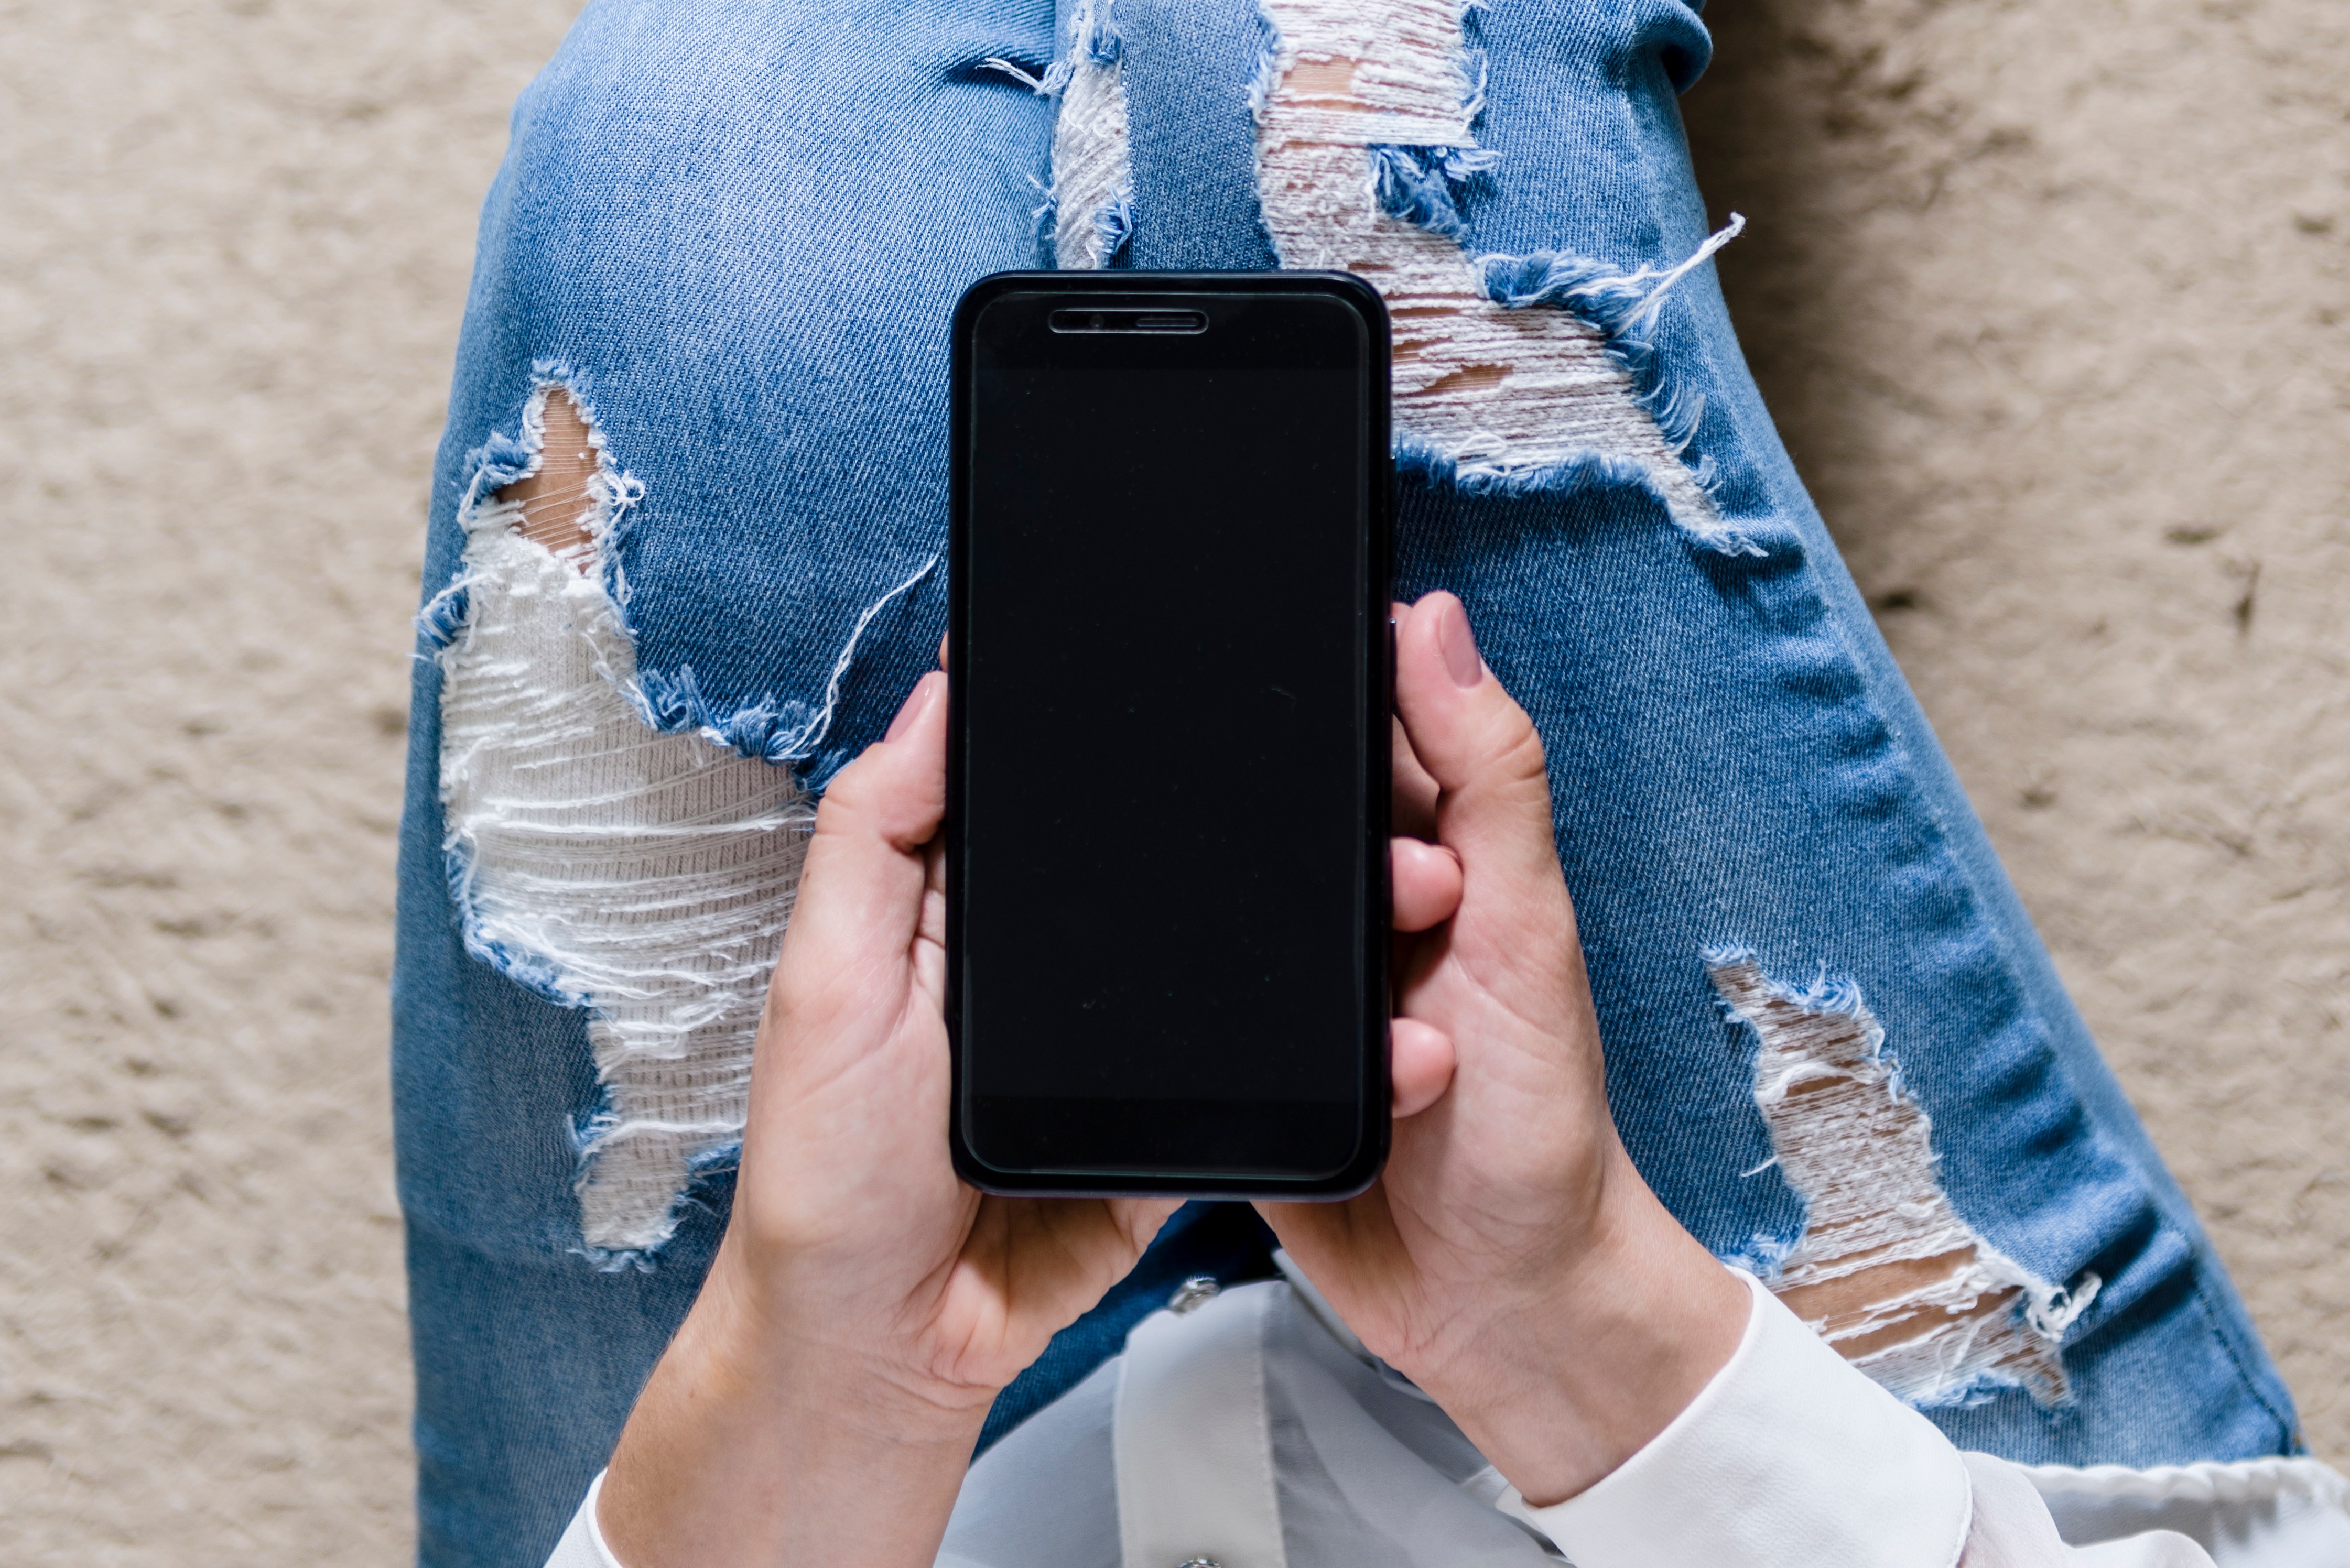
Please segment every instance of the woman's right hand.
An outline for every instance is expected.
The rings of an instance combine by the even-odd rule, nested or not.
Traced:
[[[799,1563],[912,1568],[931,1563],[993,1397],[1132,1266],[1175,1202],[985,1198],[956,1179],[949,1156],[942,859],[938,836],[945,805],[946,681],[935,671],[917,685],[886,736],[839,774],[822,804],[756,1045],[749,1119],[730,1228],[698,1302],[639,1398],[607,1473],[599,1513],[608,1543],[629,1568]]]

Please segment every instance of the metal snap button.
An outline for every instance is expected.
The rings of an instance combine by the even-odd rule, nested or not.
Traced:
[[[1220,1293],[1222,1285],[1212,1276],[1195,1275],[1185,1279],[1170,1298],[1167,1304],[1169,1310],[1176,1315],[1187,1314]],[[1191,1564],[1181,1564],[1178,1568],[1191,1568]],[[1221,1568],[1211,1563],[1207,1568]]]

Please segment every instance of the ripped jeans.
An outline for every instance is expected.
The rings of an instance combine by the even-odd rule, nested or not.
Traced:
[[[2294,1451],[2293,1409],[2207,1241],[2094,1047],[1780,445],[1738,353],[1675,106],[1711,45],[1679,0],[910,0],[883,11],[816,0],[594,0],[515,110],[512,148],[487,201],[431,514],[401,875],[393,1067],[417,1365],[422,1560],[434,1564],[536,1564],[563,1528],[702,1278],[725,1222],[754,1031],[816,798],[934,659],[944,617],[949,312],[972,279],[1014,266],[1345,267],[1379,286],[1395,317],[1399,596],[1459,593],[1492,665],[1541,726],[1624,1142],[1663,1200],[1715,1253],[1759,1271],[1836,1346],[1970,1448],[2028,1462],[2149,1464]],[[986,1440],[1075,1384],[1190,1275],[1267,1276],[1267,1237],[1244,1207],[1191,1205],[1126,1282],[1000,1398]],[[1169,765],[1216,769],[1213,724],[1169,739]]]

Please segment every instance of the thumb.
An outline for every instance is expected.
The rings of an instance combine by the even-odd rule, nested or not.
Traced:
[[[945,806],[946,677],[933,671],[917,684],[882,742],[872,745],[837,775],[820,805],[806,855],[790,933],[801,939],[798,948],[786,940],[785,961],[806,952],[824,974],[834,964],[850,961],[878,938],[884,950],[902,956],[914,934],[927,882],[922,847],[937,832]]]
[[[1462,856],[1471,877],[1480,859],[1491,866],[1523,859],[1556,872],[1550,795],[1542,742],[1530,718],[1484,664],[1461,602],[1450,593],[1435,591],[1413,605],[1398,624],[1395,687],[1398,711],[1417,759],[1440,788],[1439,839]]]

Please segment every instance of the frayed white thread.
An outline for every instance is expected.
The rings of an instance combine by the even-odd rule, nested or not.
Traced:
[[[483,500],[465,508],[464,618],[443,650],[442,796],[468,950],[553,999],[584,1008],[606,1110],[585,1130],[578,1189],[583,1236],[591,1252],[639,1253],[667,1241],[693,1165],[739,1140],[746,1114],[751,1050],[767,983],[795,893],[814,809],[789,773],[694,734],[655,732],[644,721],[633,646],[618,606],[578,551],[561,557],[515,532],[519,504]],[[589,529],[599,539],[608,526],[608,483]],[[525,421],[526,440],[541,439],[536,418]]]
[[[997,72],[1011,78],[1031,91],[1042,95],[1050,91],[1045,79],[1028,71],[1013,61],[998,57],[990,57],[979,61],[980,68]]]
[[[1635,318],[1636,322],[1653,317],[1668,293],[1686,277],[1743,233],[1747,222],[1742,213],[1732,212],[1721,229],[1714,233],[1686,260],[1667,271],[1649,291],[1644,305]],[[1634,277],[1644,278],[1651,269],[1644,269]]]
[[[1810,1324],[1879,1385],[1926,1407],[1969,1401],[1994,1386],[2020,1386],[2043,1404],[2069,1395],[2058,1346],[2065,1331],[2095,1298],[2101,1282],[2090,1273],[2070,1293],[2037,1278],[1991,1245],[1958,1215],[1939,1184],[1929,1117],[1900,1087],[1878,1023],[1852,988],[1822,986],[1804,992],[1775,983],[1742,950],[1708,953],[1708,972],[1725,1004],[1756,1035],[1755,1092],[1783,1175],[1809,1205],[1804,1234],[1780,1260],[1768,1282],[1803,1314],[1808,1288],[1859,1280],[1823,1293],[1843,1303]]]
[[[1388,302],[1394,330],[1394,412],[1399,433],[1451,459],[1463,475],[1511,475],[1558,466],[1593,452],[1636,462],[1649,472],[1676,522],[1706,537],[1723,530],[1704,484],[1667,439],[1600,327],[1565,309],[1509,309],[1491,298],[1479,268],[1453,240],[1380,210],[1370,149],[1379,145],[1470,148],[1480,90],[1464,55],[1460,0],[1262,0],[1280,43],[1255,88],[1259,192],[1263,218],[1284,267],[1353,270],[1378,287]],[[1675,271],[1682,275],[1711,254],[1711,244]]]
[[[1742,213],[1731,213],[1723,227],[1713,234],[1684,261],[1669,268],[1644,267],[1617,280],[1616,286],[1638,294],[1640,303],[1623,322],[1623,331],[1632,331],[1653,320],[1670,290],[1742,233],[1747,223]]]
[[[862,638],[871,622],[884,608],[924,580],[936,567],[941,556],[935,553],[910,575],[880,596],[859,614],[829,673],[824,702],[816,713],[785,740],[773,743],[785,755],[800,755],[822,742],[828,732],[837,711],[841,683],[851,666]],[[706,726],[698,732],[712,745],[732,746],[734,742],[721,730]]]
[[[1054,243],[1055,265],[1064,270],[1098,270],[1107,266],[1125,243],[1130,228],[1131,195],[1127,99],[1115,35],[1107,18],[1107,0],[1082,0],[1074,7],[1057,85],[1062,98],[1052,140]]]

